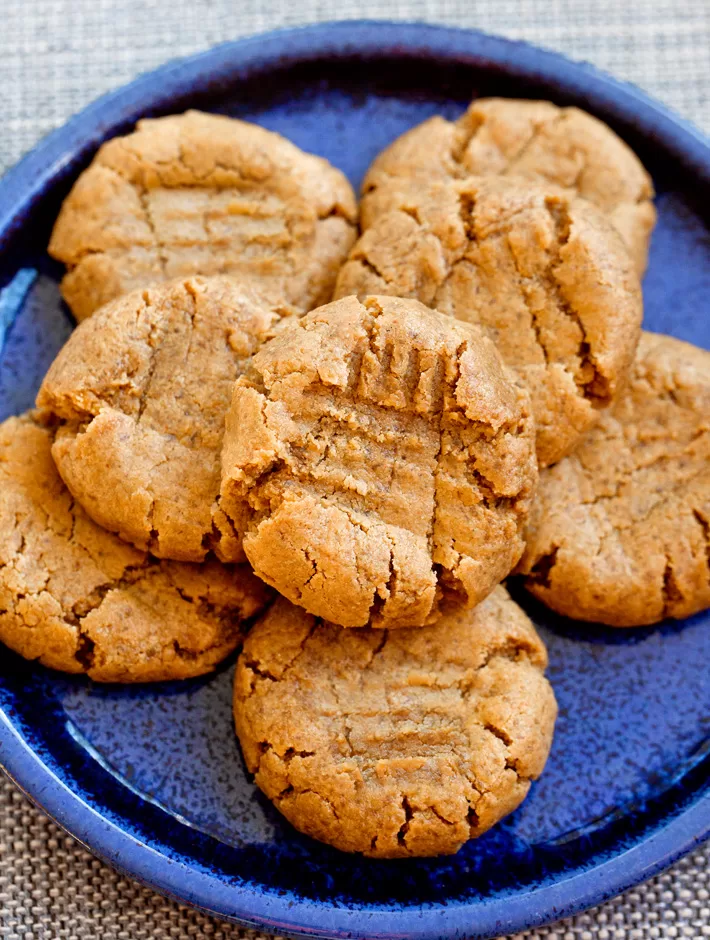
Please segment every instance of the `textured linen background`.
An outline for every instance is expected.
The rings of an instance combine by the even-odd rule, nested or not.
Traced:
[[[710,134],[710,0],[392,0],[388,6],[374,0],[302,0],[298,2],[237,0],[0,0],[0,174],[40,138],[98,95],[171,58],[206,49],[215,43],[268,29],[338,18],[383,17],[470,26],[555,48],[577,59],[584,59],[643,87]],[[10,940],[144,940],[232,940],[260,937],[176,905],[129,881],[95,859],[28,804],[6,779],[0,779],[0,938]],[[553,926],[518,935],[517,940],[641,940],[655,938],[710,937],[710,848],[706,846],[679,863],[669,872],[599,908]]]

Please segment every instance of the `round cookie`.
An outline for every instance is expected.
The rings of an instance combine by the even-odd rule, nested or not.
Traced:
[[[231,516],[245,515],[244,549],[257,574],[295,603],[342,626],[418,626],[437,619],[445,601],[475,606],[509,573],[523,551],[521,537],[537,475],[529,394],[512,371],[505,368],[493,345],[476,327],[440,315],[414,301],[383,297],[347,298],[292,320],[256,354],[237,384],[227,417],[222,463],[222,505]]]
[[[439,311],[484,327],[508,365],[516,368],[530,387],[537,428],[538,459],[543,466],[553,463],[572,450],[597,419],[599,410],[612,404],[634,358],[642,317],[642,298],[638,279],[619,237],[598,209],[580,199],[571,199],[554,188],[493,176],[440,183],[402,197],[398,208],[379,217],[357,242],[339,276],[335,296],[385,294],[415,298]]]
[[[545,765],[550,748],[557,709],[553,692],[545,677],[546,649],[525,614],[500,586],[474,610],[449,613],[436,626],[387,632],[370,629],[345,630],[317,619],[280,598],[250,632],[237,665],[234,700],[235,724],[247,766],[264,793],[297,829],[340,850],[382,858],[452,854],[468,840],[482,834],[520,804]]]
[[[361,223],[364,230],[380,215],[398,203],[400,191],[425,186],[436,180],[492,175],[516,176],[565,188],[570,196],[580,195],[603,211],[622,237],[641,276],[646,268],[649,242],[655,219],[652,181],[634,152],[605,124],[576,107],[560,108],[549,102],[490,98],[473,101],[463,116],[453,123],[437,115],[401,136],[375,159],[366,176],[362,186]]]
[[[356,200],[344,175],[322,158],[303,152],[283,137],[254,124],[191,110],[184,114],[140,121],[132,134],[107,141],[78,179],[62,207],[49,243],[49,253],[68,267],[62,283],[62,294],[79,321],[110,300],[155,282],[193,275],[229,274],[243,282],[253,278],[272,304],[299,314],[331,299],[336,273],[355,238]]]
[[[249,357],[272,332],[279,317],[253,291],[228,278],[193,278],[140,290],[115,301],[75,330],[48,372],[37,397],[38,406],[62,419],[52,451],[60,473],[75,498],[98,524],[158,557],[200,562],[211,549],[221,561],[244,561],[238,520],[229,519],[219,506],[220,459],[225,417],[235,381]]]
[[[527,547],[519,569],[529,590],[551,608],[569,617],[623,627],[651,624],[668,617],[681,619],[710,606],[710,353],[670,337],[643,333],[629,387],[613,410],[605,415],[574,454],[543,474],[527,534]]]
[[[100,682],[137,682],[187,678],[212,671],[243,639],[245,621],[262,611],[270,594],[246,566],[224,566],[214,561],[199,565],[157,561],[95,525],[76,503],[58,476],[50,453],[54,430],[45,415],[29,414],[3,422],[0,430],[0,641],[24,657],[68,673],[85,673]]]

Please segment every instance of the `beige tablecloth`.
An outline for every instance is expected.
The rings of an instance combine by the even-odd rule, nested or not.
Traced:
[[[559,49],[575,58],[589,60],[619,77],[635,82],[710,133],[710,0],[394,0],[388,6],[374,0],[275,0],[260,3],[255,0],[0,0],[0,172],[4,171],[43,135],[98,95],[175,56],[187,54],[231,38],[276,27],[338,18],[383,17],[471,26]],[[203,940],[231,940],[251,934],[174,904],[129,881],[96,860],[28,804],[7,781],[0,781],[0,937],[4,940]],[[649,940],[653,938],[710,937],[710,849],[706,846],[660,877],[599,908],[556,925],[520,935],[516,940]]]

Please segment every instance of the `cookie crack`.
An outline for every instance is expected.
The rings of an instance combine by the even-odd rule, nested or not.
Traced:
[[[462,699],[468,699],[471,695],[476,679],[482,671],[489,667],[494,660],[500,659],[510,663],[526,662],[531,663],[530,653],[531,649],[509,637],[507,640],[487,651],[481,663],[458,679],[450,683],[439,686],[442,690],[449,690],[455,688],[459,691]]]
[[[337,821],[341,820],[333,802],[321,793],[309,788],[304,788],[296,787],[290,782],[275,798],[276,802],[280,802],[288,796],[294,795],[298,797],[310,794],[314,796],[323,804],[328,807]]]
[[[350,227],[354,229],[355,226],[351,218],[344,207],[339,203],[334,203],[329,209],[318,212],[317,219],[320,221],[330,218],[340,218],[347,222]]]
[[[469,834],[470,838],[474,838],[478,835],[481,826],[480,819],[473,805],[469,799],[468,802],[468,808],[466,820],[469,830]],[[479,800],[483,794],[479,792]]]
[[[530,292],[531,285],[538,279],[526,275],[521,267],[516,253],[511,250],[510,255],[519,279],[520,296],[530,316],[530,327],[534,335],[536,343],[542,353],[546,365],[550,365],[551,359],[550,352],[543,336],[543,331],[539,317],[539,310],[531,303]]]
[[[299,750],[293,747],[289,747],[284,753],[283,755],[279,755],[283,762],[288,765],[294,758],[298,757],[303,759],[310,757],[315,756],[316,752],[315,751]]]
[[[160,344],[158,338],[159,328],[157,322],[153,320],[147,340],[147,344],[150,350],[150,357],[145,379],[141,388],[136,419],[136,424],[140,423],[149,402],[151,387],[158,364],[158,355]]]
[[[497,509],[510,503],[510,497],[503,494],[498,493],[494,485],[481,471],[476,468],[474,460],[474,464],[466,467],[466,473],[470,480],[477,488],[483,504],[489,509]]]
[[[672,559],[669,553],[666,553],[662,584],[663,607],[662,618],[665,619],[671,616],[674,609],[683,603],[684,598],[675,574]]]
[[[526,576],[527,580],[549,590],[551,586],[551,581],[552,571],[556,563],[559,550],[559,546],[554,546],[547,552],[539,556]]]
[[[203,657],[222,646],[225,641],[224,637],[209,645],[198,650],[188,648],[181,645],[178,640],[173,640],[172,645],[173,650],[176,656],[180,659],[187,662],[193,662],[199,658]]]
[[[580,315],[565,298],[556,275],[564,263],[561,250],[568,244],[571,232],[572,222],[566,203],[549,196],[544,203],[556,233],[556,249],[555,256],[548,267],[546,280],[560,310],[576,324],[582,337],[578,345],[578,353],[579,364],[575,374],[575,381],[581,390],[584,397],[593,403],[608,404],[612,396],[608,378],[602,372],[592,351],[584,323]],[[586,376],[591,371],[591,377]]]
[[[363,252],[359,252],[358,254],[353,256],[351,260],[358,263],[372,275],[376,277],[386,285],[390,287],[393,283],[392,279],[386,276],[384,272],[380,270],[370,258],[370,257]]]
[[[307,547],[301,550],[305,560],[312,566],[312,574],[307,578],[305,580],[300,590],[300,597],[302,601],[306,589],[319,572],[317,562],[311,557]],[[325,575],[323,575],[323,576],[325,580]]]
[[[159,532],[154,526],[154,520],[156,505],[156,500],[154,496],[151,496],[151,502],[146,515],[146,527],[148,530],[148,535],[146,540],[146,544],[149,551],[156,549],[159,545]]]
[[[278,675],[276,675],[267,670],[262,668],[262,663],[255,659],[251,658],[246,658],[244,666],[261,679],[276,682],[283,680],[286,676],[294,667],[299,659],[304,655],[308,642],[321,624],[319,619],[315,618],[307,633],[301,641],[298,649],[290,661],[286,663]],[[253,690],[249,694],[253,694]]]
[[[685,479],[674,481],[673,485],[667,490],[658,492],[654,494],[657,498],[653,500],[649,508],[640,516],[612,521],[610,519],[606,504],[614,498],[602,495],[582,505],[600,505],[605,514],[609,529],[600,535],[600,545],[597,555],[602,552],[605,541],[615,534],[619,534],[638,526],[642,526],[656,511],[659,507],[673,498],[677,498],[680,490],[681,498],[684,490],[698,478],[703,476],[704,470],[700,469]],[[641,468],[637,466],[622,483],[630,483]],[[664,455],[662,459],[671,459]]]
[[[79,626],[78,631],[78,638],[77,647],[74,653],[74,658],[87,674],[93,668],[95,660],[95,641],[83,630]]]
[[[183,368],[187,368],[192,347],[196,327],[195,324],[197,316],[198,296],[193,284],[189,280],[185,280],[183,285],[186,293],[191,298],[191,309],[184,311],[190,320],[190,325],[185,354],[183,358]],[[238,377],[238,372],[235,364],[234,380]]]
[[[86,617],[100,607],[107,595],[114,590],[120,590],[133,585],[142,578],[146,570],[151,566],[151,562],[145,562],[138,565],[127,566],[119,578],[108,580],[94,588],[87,596],[74,603],[64,619],[73,626],[79,626]]]
[[[545,119],[541,121],[533,123],[533,129],[530,136],[512,157],[510,157],[504,170],[497,175],[507,176],[518,162],[525,157],[530,148],[535,144],[543,132],[564,122],[566,118],[565,110],[560,110],[558,114],[552,119]],[[555,179],[549,180],[554,183]]]
[[[437,519],[440,512],[440,499],[439,486],[441,474],[441,459],[443,448],[444,431],[443,424],[443,410],[439,425],[439,436],[437,449],[434,457],[434,461],[432,510],[430,522],[427,531],[427,540],[429,555],[434,560]],[[431,569],[435,571],[433,563]]]
[[[243,616],[243,608],[234,604],[226,605],[217,604],[210,600],[208,594],[191,594],[178,585],[171,576],[168,568],[168,575],[172,587],[185,602],[193,606],[199,618],[207,622],[215,622],[225,628],[226,636],[232,636],[240,632],[247,620]],[[220,640],[216,645],[221,645],[224,640]]]
[[[73,656],[85,672],[90,672],[94,665],[96,648],[96,642],[83,626],[84,620],[94,611],[100,608],[108,594],[115,590],[120,590],[139,581],[149,564],[144,563],[136,566],[128,566],[120,578],[110,580],[98,586],[88,595],[73,604],[70,610],[64,612],[63,618],[65,622],[77,630],[77,645]]]
[[[385,585],[376,588],[370,608],[369,615],[369,620],[371,623],[377,620],[383,613],[389,600],[391,599],[394,593],[397,580],[397,573],[394,561],[394,540],[385,526],[385,537],[389,543],[388,575],[388,579]]]
[[[693,508],[693,516],[700,527],[702,532],[705,544],[706,560],[708,570],[709,580],[710,582],[710,520],[702,515],[699,510]]]
[[[408,851],[409,850],[406,844],[406,837],[410,827],[410,825],[415,813],[407,797],[405,795],[402,799],[401,807],[405,815],[405,819],[397,834],[397,843]]]
[[[494,736],[504,744],[508,749],[512,744],[513,742],[511,737],[501,728],[490,722],[483,723],[483,729]]]
[[[225,521],[228,531],[227,535],[239,543],[243,539],[236,527],[235,522],[221,505],[221,496],[219,493],[215,498],[211,512],[211,529],[203,534],[201,543],[206,552],[213,551],[218,557],[221,550],[221,544],[225,534],[219,527],[215,518],[217,516]]]
[[[135,151],[128,146],[126,138],[114,138],[114,144],[118,146],[128,155],[129,159],[138,161],[143,172],[147,166],[154,170],[160,184],[160,188],[167,189],[202,188],[204,184],[217,169],[232,173],[242,181],[263,182],[263,178],[252,175],[245,175],[242,168],[231,166],[214,157],[210,168],[204,174],[198,174],[185,158],[185,149],[181,138],[177,142],[177,155],[162,159],[154,158],[143,161]],[[190,181],[173,184],[167,184],[161,171],[165,168],[173,168],[177,165],[188,173],[190,177]],[[138,189],[146,191],[155,187],[148,187],[131,173],[126,174],[108,164],[102,164]]]
[[[133,187],[138,197],[148,226],[155,244],[155,248],[161,268],[162,280],[168,279],[167,269],[168,263],[167,248],[160,237],[150,204],[149,192],[143,187],[139,186],[134,183]]]
[[[432,559],[432,569],[436,576],[437,583],[442,585],[442,579],[438,573],[449,570],[457,586],[451,589],[454,593],[459,590],[461,582],[456,575],[456,570],[460,563],[462,555],[454,548],[453,537],[451,541],[450,550],[456,559],[453,568],[447,568],[436,562],[438,538],[438,522],[441,509],[440,504],[440,483],[443,472],[441,462],[444,445],[444,437],[447,432],[444,426],[446,414],[446,391],[443,392],[439,426],[439,445],[435,457],[433,503],[431,524],[428,533],[429,552]],[[455,371],[451,385],[454,400],[461,376],[461,359],[467,348],[468,344],[464,339],[457,348],[454,359]],[[444,387],[447,379],[444,378]]]
[[[457,176],[461,174],[456,171],[462,171],[466,175],[466,169],[463,165],[463,161],[469,146],[485,123],[485,118],[478,114],[474,114],[469,110],[454,123],[454,138],[450,151],[450,156]]]
[[[0,561],[0,569],[9,566],[12,562],[22,557],[26,549],[27,542],[25,534],[21,528],[24,517],[21,512],[15,512],[15,522],[12,530],[18,533],[19,539],[19,544],[17,548],[13,553],[10,560],[6,562]],[[47,582],[48,578],[45,582],[45,587]],[[72,520],[72,528],[73,526],[73,518]]]
[[[258,774],[260,769],[262,757],[268,752],[273,753],[279,761],[287,767],[297,757],[303,759],[316,756],[317,751],[301,750],[289,746],[283,753],[279,753],[274,747],[272,742],[268,740],[263,740],[257,743],[258,759],[254,773]],[[290,783],[289,788],[293,789]]]
[[[640,473],[644,473],[666,462],[672,465],[679,459],[687,457],[692,458],[692,445],[703,432],[701,430],[684,448],[676,453],[662,453],[649,462],[645,463],[636,462],[634,466],[624,471],[621,479],[616,482],[614,493],[602,493],[595,495],[590,499],[580,501],[581,505],[592,506],[608,501],[612,501],[621,497],[623,489],[637,478]],[[642,522],[653,512],[658,504],[668,499],[669,495],[686,486],[704,473],[704,468],[700,468],[687,477],[679,480],[675,480],[667,490],[658,491],[658,499],[653,503],[651,509],[641,518]],[[634,524],[639,520],[629,517],[627,526],[616,526],[620,531]],[[631,456],[635,458],[640,455],[632,449]],[[582,464],[582,469],[586,476],[587,471]]]
[[[427,807],[437,819],[444,824],[448,826],[454,826],[455,822],[448,819],[440,813],[434,805]]]
[[[461,191],[458,198],[459,217],[469,246],[475,246],[479,244],[479,238],[474,217],[476,205],[476,198],[471,191]]]
[[[355,757],[355,752],[354,747],[352,743],[351,736],[354,729],[344,721],[342,730],[344,738],[347,744],[349,753],[348,754],[349,757]],[[336,693],[336,700],[340,700]]]
[[[361,671],[361,687],[363,684],[363,677],[367,672],[372,670],[376,659],[383,651],[389,639],[389,630],[385,628],[381,630],[381,636],[378,641],[376,646],[372,649],[370,658]]]
[[[267,680],[273,682],[278,682],[280,678],[267,670],[262,668],[262,664],[258,660],[248,658],[244,660],[244,667],[252,672],[256,676],[263,680]]]

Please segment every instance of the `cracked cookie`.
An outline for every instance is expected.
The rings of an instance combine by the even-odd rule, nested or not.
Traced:
[[[670,337],[644,332],[628,388],[612,412],[606,413],[575,453],[542,475],[527,534],[527,547],[519,568],[529,591],[553,609],[569,617],[623,627],[651,624],[669,617],[681,619],[710,606],[710,353]]]
[[[336,274],[355,238],[356,200],[344,175],[323,159],[302,151],[283,137],[256,125],[216,115],[190,111],[184,114],[140,121],[133,133],[106,142],[65,200],[51,236],[49,253],[68,267],[61,286],[63,296],[79,321],[110,300],[155,282],[193,275],[231,274],[243,282],[254,279],[273,305],[300,314],[330,300]]]
[[[537,475],[529,394],[515,374],[504,366],[493,344],[476,327],[443,316],[414,301],[385,297],[349,297],[292,320],[254,356],[237,384],[227,417],[222,463],[221,505],[227,514],[245,519],[244,550],[256,573],[296,604],[341,626],[417,626],[436,620],[445,601],[475,606],[509,573],[523,551],[521,537]]]
[[[345,630],[317,619],[280,598],[250,632],[240,657],[235,678],[234,710],[236,727],[247,766],[259,787],[297,829],[340,850],[382,858],[453,854],[468,840],[479,836],[518,806],[543,769],[549,752],[557,710],[553,692],[544,675],[548,655],[532,623],[500,586],[473,611],[449,612],[436,626],[392,631],[369,629]]]
[[[158,557],[197,562],[203,560],[210,549],[222,561],[244,561],[239,520],[229,519],[219,507],[220,459],[225,417],[234,384],[249,357],[272,333],[278,317],[256,293],[228,278],[194,278],[137,291],[116,301],[76,329],[49,370],[38,395],[38,406],[62,419],[52,451],[60,473],[75,498],[98,524]]]
[[[361,225],[368,229],[379,215],[398,205],[403,190],[422,187],[436,180],[493,175],[516,176],[565,188],[570,196],[580,195],[603,211],[620,234],[632,256],[638,275],[642,275],[646,267],[650,236],[655,223],[652,180],[634,153],[606,124],[575,107],[560,108],[549,102],[490,98],[473,101],[463,116],[453,123],[437,115],[404,134],[378,156],[369,169],[362,186]]]
[[[55,428],[45,415],[28,414],[0,424],[0,640],[23,657],[69,673],[85,673],[95,680],[105,682],[136,682],[186,678],[210,672],[241,643],[245,622],[264,609],[270,593],[246,566],[224,566],[213,560],[202,565],[158,561],[98,527],[74,501],[57,473],[50,451]]]
[[[537,430],[538,459],[543,467],[553,463],[572,450],[597,419],[599,410],[612,404],[633,360],[642,318],[642,301],[639,281],[618,235],[598,209],[580,199],[571,199],[554,188],[498,177],[483,177],[442,183],[403,197],[395,209],[379,217],[355,245],[338,278],[335,297],[373,293],[414,298],[446,314],[480,325],[495,343],[505,362],[516,369],[530,387]]]

